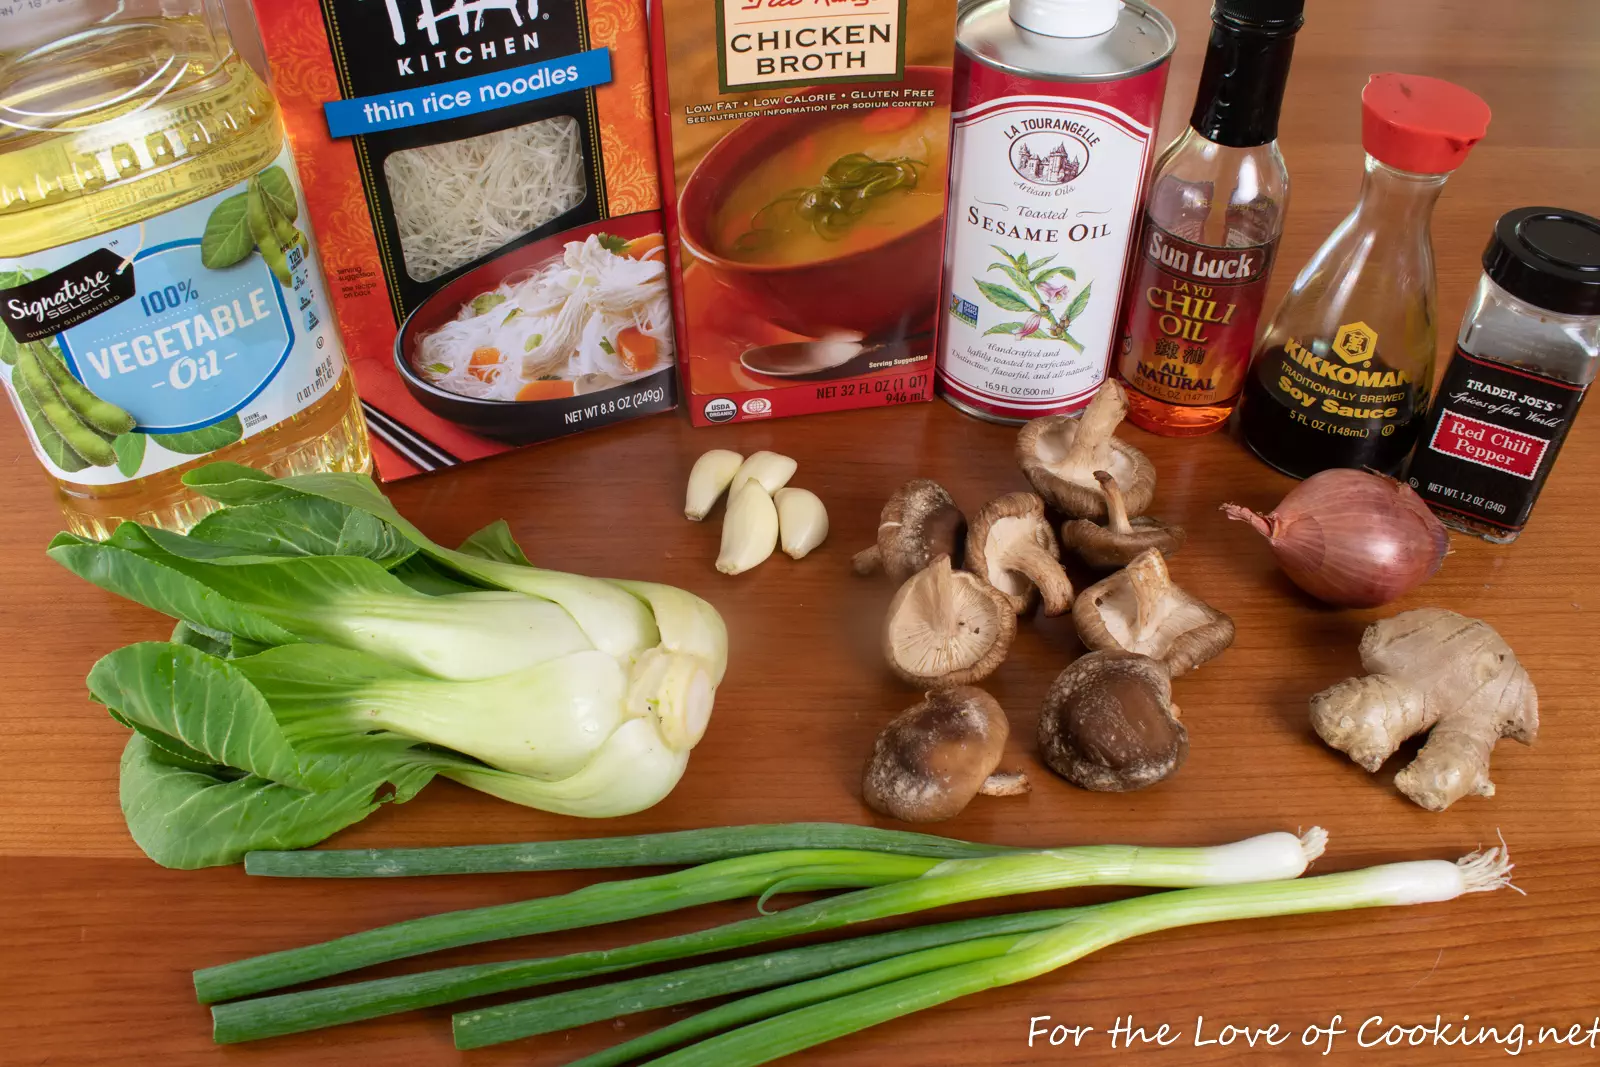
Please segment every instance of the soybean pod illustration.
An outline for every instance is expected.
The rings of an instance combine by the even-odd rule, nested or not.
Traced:
[[[260,194],[257,180],[253,178],[250,182],[247,198],[247,214],[249,227],[256,247],[266,263],[281,284],[287,287],[292,285],[292,275],[287,262],[286,252],[281,244],[268,207]]]
[[[24,407],[47,454],[64,470],[82,469],[82,465],[111,466],[118,461],[111,442],[116,436],[132,429],[135,420],[126,411],[100,399],[75,379],[56,356],[36,343],[22,345],[17,357],[14,379],[20,395],[26,393]]]
[[[202,236],[201,263],[209,269],[225,269],[245,260],[253,250],[259,250],[264,261],[282,286],[293,287],[293,278],[288,253],[298,247],[305,251],[306,237],[295,224],[299,211],[298,200],[288,174],[280,167],[273,165],[250,179],[246,191],[224,199],[213,209]]]

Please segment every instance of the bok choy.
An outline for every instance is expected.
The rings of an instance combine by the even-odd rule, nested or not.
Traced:
[[[661,800],[681,778],[690,752],[705,731],[726,662],[726,631],[714,608],[689,593],[654,583],[610,581],[534,568],[500,522],[480,531],[455,551],[436,544],[398,514],[367,477],[347,474],[273,478],[251,468],[216,463],[185,476],[191,485],[224,504],[184,536],[125,522],[103,543],[62,533],[48,554],[81,577],[180,620],[171,642],[132,645],[102,658],[89,675],[90,694],[134,732],[124,753],[120,792],[131,833],[145,851],[164,866],[193,867],[233,862],[252,849],[305,847],[368,815],[383,800],[406,801],[438,774],[515,803],[578,816],[607,817],[638,811]]]

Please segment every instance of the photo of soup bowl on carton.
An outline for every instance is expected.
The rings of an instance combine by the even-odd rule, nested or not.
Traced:
[[[678,334],[691,417],[702,424],[925,400],[930,398],[949,160],[953,1],[875,0],[794,10],[774,0],[664,0],[652,9],[653,72]],[[830,52],[820,42],[843,43]]]
[[[683,249],[774,324],[793,333],[821,338],[854,335],[867,341],[905,337],[931,329],[939,278],[948,165],[948,115],[938,106],[785,115],[743,122],[706,154],[685,183],[677,210]],[[951,72],[945,68],[911,68],[902,86],[927,91],[929,100],[948,105]]]

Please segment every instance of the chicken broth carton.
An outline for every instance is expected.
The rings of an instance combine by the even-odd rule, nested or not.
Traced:
[[[656,126],[685,400],[696,425],[930,400],[947,190],[955,0],[654,0],[649,11]]]

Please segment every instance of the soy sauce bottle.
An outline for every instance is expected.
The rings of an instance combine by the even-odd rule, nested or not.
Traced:
[[[1436,281],[1430,233],[1431,212],[1446,181],[1487,129],[1490,108],[1471,91],[1439,79],[1394,73],[1373,75],[1362,93],[1365,175],[1359,202],[1302,269],[1258,340],[1238,413],[1243,440],[1264,462],[1300,479],[1332,467],[1366,468],[1395,475],[1413,448],[1430,404],[1437,339]]]

